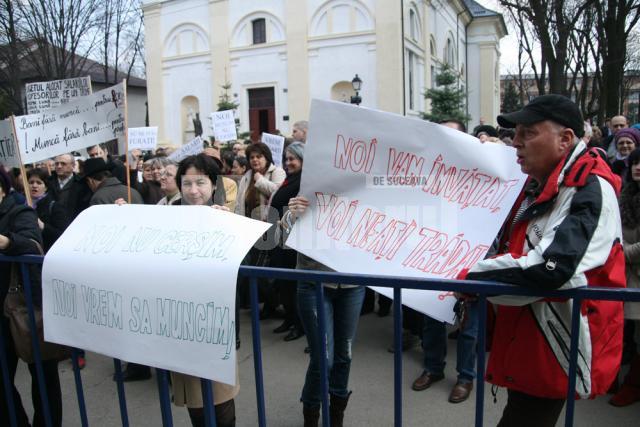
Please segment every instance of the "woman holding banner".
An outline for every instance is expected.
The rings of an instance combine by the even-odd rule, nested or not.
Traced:
[[[39,254],[42,239],[37,215],[30,207],[17,204],[13,197],[7,197],[11,190],[9,175],[0,164],[0,255],[15,256],[27,254]],[[11,389],[18,426],[26,426],[30,425],[18,392],[13,383],[17,367],[18,359],[12,337],[8,318],[1,314],[0,322],[2,346],[6,357],[9,375],[8,381]],[[52,425],[58,427],[62,425],[62,404],[60,384],[58,372],[58,362],[54,360],[49,360],[42,363]],[[32,380],[31,395],[34,411],[33,427],[45,426],[45,419],[41,402],[40,390],[37,380],[35,364],[28,364]],[[0,263],[0,307],[3,307],[11,284],[12,268],[12,263]],[[0,426],[6,426],[11,425],[5,392],[3,373],[0,369]],[[35,305],[41,306],[41,289],[39,281],[35,279],[40,277],[39,267],[33,265],[31,270],[33,301]]]
[[[304,155],[304,143],[296,142],[289,145],[284,151],[285,163],[287,178],[273,195],[270,201],[270,208],[278,213],[278,224],[284,213],[284,208],[288,206],[289,200],[297,195],[299,191]],[[276,279],[276,287],[285,311],[285,318],[282,324],[275,329],[273,333],[289,333],[284,337],[284,341],[296,340],[305,334],[298,313],[296,298],[297,285],[295,281]],[[270,267],[295,269],[297,256],[296,251],[285,247],[279,238],[277,246],[271,251]]]
[[[220,171],[214,160],[205,154],[186,157],[179,164],[176,179],[178,186],[181,190],[182,198],[172,203],[174,205],[199,205],[214,206],[214,202],[225,200],[223,187],[217,188],[215,184]],[[200,427],[205,425],[204,406],[200,379],[184,374],[171,372],[172,385],[174,401],[177,406],[186,406],[193,426]],[[236,385],[232,386],[213,381],[213,393],[215,409],[216,423],[217,427],[228,427],[235,426],[235,406],[234,399],[239,391],[239,383],[236,364]],[[217,208],[228,210],[222,203],[218,203]]]
[[[316,283],[303,281],[298,283],[297,300],[300,315],[310,350],[310,360],[301,397],[305,427],[316,427],[318,424],[322,399],[320,359],[322,343],[326,343],[327,363],[330,399],[330,425],[334,427],[342,427],[345,410],[351,393],[348,388],[348,381],[352,356],[351,351],[357,328],[365,292],[364,288],[359,286],[327,283],[323,283],[324,291],[324,323],[325,337],[320,337],[317,312]],[[289,232],[296,218],[304,214],[310,203],[305,197],[298,196],[290,199],[288,212],[283,216],[282,223],[285,233]],[[298,252],[296,268],[306,270],[333,271],[326,266]]]
[[[165,196],[156,204],[161,205],[171,205],[181,198],[180,190],[177,185],[176,179],[178,166],[175,162],[167,159],[167,163],[161,175],[160,182],[160,187]]]

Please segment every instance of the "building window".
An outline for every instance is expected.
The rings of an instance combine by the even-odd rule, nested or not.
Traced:
[[[409,13],[410,35],[411,39],[415,41],[418,41],[418,26],[416,14],[414,10],[410,9]]]
[[[436,79],[436,69],[435,65],[431,65],[430,69],[431,83],[431,88],[436,88],[437,84]]]
[[[408,87],[409,95],[409,109],[414,111],[415,105],[414,95],[415,89],[415,78],[414,74],[415,54],[409,50],[408,55]]]
[[[455,50],[451,38],[448,38],[446,42],[445,51],[445,58],[444,56],[445,63],[451,66],[455,67]]]
[[[253,44],[257,44],[266,43],[266,23],[264,18],[260,18],[252,21],[253,39]]]

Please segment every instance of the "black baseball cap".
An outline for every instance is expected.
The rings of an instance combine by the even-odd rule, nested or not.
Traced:
[[[573,130],[577,137],[582,137],[584,134],[584,120],[578,106],[568,98],[560,95],[551,94],[536,97],[519,111],[500,115],[497,118],[498,123],[501,127],[508,128],[515,128],[517,124],[529,125],[546,120],[550,120],[562,125]]]

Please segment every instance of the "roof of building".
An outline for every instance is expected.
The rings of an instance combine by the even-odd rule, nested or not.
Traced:
[[[473,0],[463,0],[465,4],[474,18],[478,17],[491,16],[500,16],[501,14],[485,7]]]

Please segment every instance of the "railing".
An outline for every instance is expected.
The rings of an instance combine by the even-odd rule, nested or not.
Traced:
[[[569,379],[565,420],[565,426],[573,426],[575,402],[575,385],[580,308],[582,300],[603,300],[640,302],[640,290],[612,288],[583,288],[561,291],[539,291],[493,282],[422,279],[398,277],[348,274],[329,272],[278,269],[241,266],[240,275],[248,277],[250,281],[251,311],[256,394],[259,426],[267,426],[266,415],[259,320],[258,287],[258,278],[274,278],[316,283],[318,322],[320,330],[318,340],[325,336],[324,323],[324,291],[319,284],[325,282],[394,288],[394,426],[402,426],[402,330],[401,289],[444,290],[478,295],[479,319],[486,319],[486,297],[494,295],[512,295],[559,298],[570,298],[574,300],[572,316]],[[27,263],[42,263],[44,257],[36,256],[6,257],[0,255],[0,262],[20,262],[27,303],[29,308],[36,369],[46,423],[48,427],[52,425],[47,399],[39,346],[34,327],[35,322]],[[159,397],[163,427],[173,426],[169,390],[168,371],[156,368]],[[483,426],[484,395],[485,351],[478,351],[477,356],[475,426]],[[10,414],[11,426],[17,426],[15,409],[12,397],[3,337],[0,330],[0,362],[4,380],[4,387]],[[324,427],[329,427],[328,385],[326,359],[326,347],[318,342],[322,373],[322,422]],[[81,422],[83,427],[89,426],[77,354],[74,349],[72,356],[75,383]],[[114,363],[122,426],[129,426],[125,393],[120,360],[114,358]],[[203,399],[205,403],[205,421],[207,426],[215,427],[215,412],[212,404],[213,396],[211,381],[202,379]],[[480,320],[477,341],[478,349],[485,349],[486,322]]]

